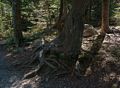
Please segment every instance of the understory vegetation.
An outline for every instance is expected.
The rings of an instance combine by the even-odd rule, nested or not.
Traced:
[[[119,66],[120,67],[120,0],[0,0],[0,47],[4,46],[7,53],[6,56],[8,58],[8,62],[17,68],[25,70],[25,74],[23,78],[25,80],[35,78],[35,80],[37,76],[42,77],[44,82],[40,84],[45,85],[43,88],[120,88],[119,82],[120,76]],[[58,77],[72,78],[73,85],[71,85],[67,87],[62,87],[63,83],[62,82],[60,87],[51,87],[51,81],[48,81],[49,78],[53,78],[52,80],[54,83],[53,79],[59,79]],[[80,87],[79,82],[84,85],[83,81],[92,86],[88,87],[86,84],[84,87]],[[94,87],[93,86],[95,82],[95,78],[100,81],[94,85],[96,86]],[[111,78],[112,70],[116,77]],[[74,79],[78,82],[76,86],[74,86]],[[50,85],[46,87],[46,83],[46,79]],[[14,88],[25,88],[20,86]],[[60,79],[63,82],[67,79]],[[118,70],[111,69],[116,67]],[[99,83],[101,87],[97,87]],[[80,81],[76,80],[80,78]],[[71,80],[70,78],[66,80]],[[68,84],[66,82],[65,86]],[[31,86],[27,88],[32,88]],[[99,76],[97,75],[99,72]],[[88,81],[92,83],[88,83],[89,82]]]

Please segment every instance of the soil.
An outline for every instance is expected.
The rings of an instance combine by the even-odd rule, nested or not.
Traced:
[[[5,51],[1,48],[3,47],[0,47],[0,88],[12,88],[10,87],[14,85],[12,84],[20,80],[23,75],[23,73],[19,71],[9,64],[8,64],[4,58],[5,55],[3,51]]]
[[[23,47],[25,48],[20,49],[20,53],[16,53],[14,52],[12,53],[2,49],[1,47],[0,50],[0,88],[120,88],[120,57],[118,56],[113,55],[114,50],[117,50],[117,48],[119,53],[120,51],[120,35],[107,35],[105,39],[104,43],[99,53],[95,58],[96,59],[97,59],[87,70],[85,75],[78,76],[74,76],[68,75],[67,74],[58,76],[52,75],[42,76],[44,75],[36,75],[35,77],[28,79],[22,79],[26,73],[27,73],[34,69],[33,68],[29,66],[23,68],[22,65],[24,66],[25,65],[26,61],[30,61],[30,57],[32,54],[33,48],[32,50],[31,46]],[[23,64],[24,62],[24,65]]]

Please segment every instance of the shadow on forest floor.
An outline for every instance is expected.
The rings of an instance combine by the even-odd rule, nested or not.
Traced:
[[[88,69],[86,73],[86,76],[74,77],[72,77],[68,75],[55,76],[55,77],[50,75],[49,77],[49,75],[45,77],[43,76],[37,76],[33,78],[29,79],[23,80],[14,81],[12,86],[8,88],[120,88],[120,51],[120,35],[116,35],[110,34],[111,35],[107,35],[104,42],[102,47],[99,53],[99,54],[94,58],[98,60],[92,64]],[[32,51],[34,49],[30,48],[33,46],[29,45],[31,46],[24,47],[24,49],[20,50],[23,52],[19,53],[13,53],[7,52],[6,56],[6,60],[10,63],[15,64],[16,69],[19,69],[24,71],[24,73],[26,73],[31,70],[33,69],[29,67],[24,68],[20,68],[20,65],[26,61],[28,60],[29,62]],[[4,72],[7,73],[4,78],[4,75],[3,78],[7,80],[8,78],[5,77],[10,77],[14,76],[16,75],[15,74],[8,76],[10,74],[18,72],[14,70],[14,71],[7,72],[6,69],[9,67],[1,68],[5,66],[6,66],[0,56],[0,72]],[[1,79],[1,74],[3,73],[0,73],[0,77]],[[3,88],[7,88],[8,87],[1,87]],[[19,78],[19,76],[17,76],[15,77]],[[89,41],[88,44],[90,44]],[[22,76],[24,75],[19,75]],[[3,71],[4,70],[6,71]],[[5,82],[4,83],[5,85]]]

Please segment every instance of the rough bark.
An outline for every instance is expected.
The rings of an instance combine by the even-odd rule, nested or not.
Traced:
[[[23,37],[21,27],[21,0],[13,0],[13,4],[12,2],[13,8],[12,6],[13,14],[13,22],[14,34],[16,42],[18,46],[21,46],[23,42]]]
[[[63,45],[64,53],[65,56],[67,61],[67,62],[71,63],[68,65],[70,65],[76,62],[76,58],[77,60],[79,53],[80,55],[80,49],[82,41],[83,32],[84,28],[84,25],[83,20],[80,13],[78,13],[73,10],[68,17],[68,20],[66,22],[64,30],[65,30],[65,36]]]
[[[84,27],[84,23],[82,18],[85,12],[86,6],[87,4],[88,6],[89,0],[76,0],[72,1],[72,8],[70,12],[65,21],[65,24],[63,30],[57,39],[58,42],[59,40],[58,45],[62,45],[63,47],[63,51],[65,59],[65,63],[70,66],[74,65],[77,60],[79,53],[80,55],[80,50],[82,49],[80,49],[82,42],[83,33]]]

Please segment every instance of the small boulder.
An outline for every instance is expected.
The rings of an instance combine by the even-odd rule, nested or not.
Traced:
[[[91,25],[87,24],[84,25],[85,27],[83,34],[83,37],[88,38],[86,37],[91,37],[98,34],[97,30]]]

